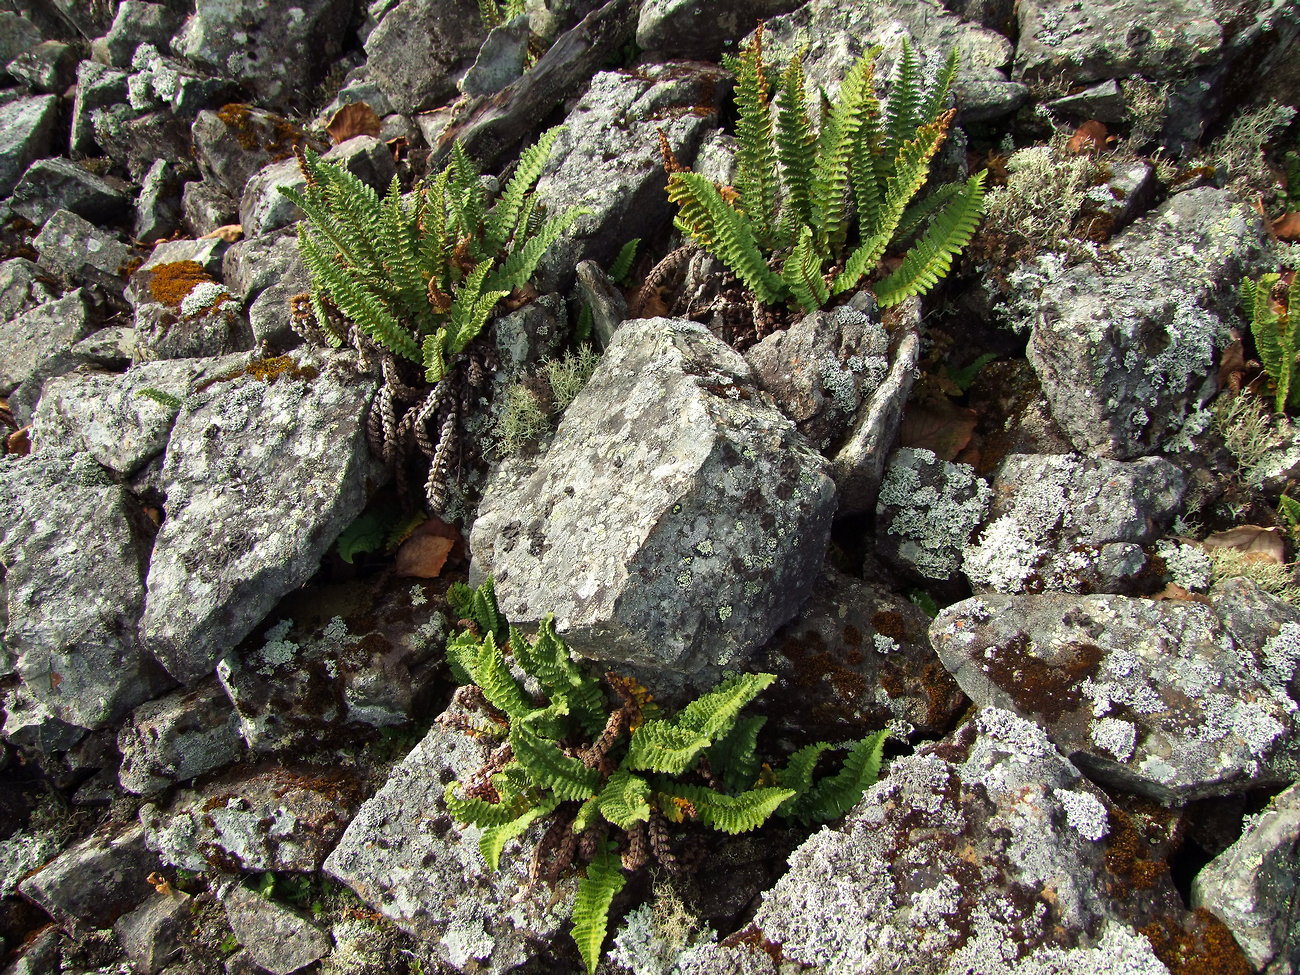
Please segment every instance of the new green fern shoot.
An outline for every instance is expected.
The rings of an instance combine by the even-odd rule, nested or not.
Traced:
[[[1245,280],[1241,287],[1242,304],[1250,320],[1250,327],[1261,363],[1273,383],[1275,410],[1280,413],[1300,404],[1300,384],[1297,380],[1297,348],[1300,338],[1300,290],[1293,281],[1284,285],[1280,273],[1264,274],[1258,281]]]
[[[674,171],[669,178],[668,198],[680,207],[675,226],[725,263],[765,306],[795,302],[806,311],[816,309],[875,274],[886,254],[910,240],[896,269],[870,286],[884,307],[932,290],[973,235],[982,210],[985,172],[977,173],[964,182],[942,186],[920,200],[914,199],[928,179],[930,164],[944,140],[953,115],[945,103],[959,64],[955,50],[932,84],[925,84],[916,54],[905,44],[888,106],[883,111],[874,84],[874,62],[881,49],[872,49],[850,68],[835,99],[824,100],[819,128],[811,122],[801,56],[795,56],[778,78],[763,62],[761,24],[754,42],[726,63],[736,76],[737,138],[735,186],[721,188],[700,174]]]
[[[812,824],[843,815],[878,777],[885,732],[845,746],[849,750],[838,772],[815,779],[815,767],[832,745],[823,741],[798,750],[777,771],[760,761],[756,739],[765,719],[741,716],[741,710],[776,679],[773,674],[739,674],[729,678],[669,718],[637,682],[609,673],[604,680],[618,701],[611,708],[603,685],[575,663],[550,618],[542,621],[537,638],[531,641],[502,618],[490,579],[479,588],[454,585],[448,596],[465,629],[447,644],[449,663],[464,685],[456,696],[462,706],[480,712],[484,721],[449,712],[442,721],[475,735],[500,739],[489,766],[446,789],[447,810],[459,821],[483,829],[479,847],[489,867],[495,870],[505,844],[543,817],[551,822],[534,855],[533,878],[554,881],[572,867],[584,865],[572,914],[572,934],[588,972],[594,971],[606,936],[611,903],[626,881],[625,873],[645,866],[652,853],[672,869],[669,827],[694,819],[730,835],[753,830],[775,814]],[[526,691],[522,677],[533,678],[541,695]]]

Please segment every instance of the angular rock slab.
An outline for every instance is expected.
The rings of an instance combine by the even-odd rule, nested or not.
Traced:
[[[0,464],[0,562],[6,574],[7,619],[5,647],[17,656],[17,670],[31,694],[61,720],[84,728],[101,728],[113,723],[134,707],[170,686],[171,682],[139,644],[135,629],[144,598],[143,577],[149,542],[148,529],[131,496],[87,456],[75,458],[25,458]]]
[[[118,749],[123,754],[117,777],[123,789],[136,794],[149,795],[238,760],[243,749],[238,732],[238,717],[217,680],[212,678],[188,690],[183,690],[146,703],[137,708],[117,736]]]
[[[1256,272],[1267,245],[1259,215],[1224,191],[1208,188],[1181,193],[1112,240],[1105,263],[1084,262],[1054,277],[1043,286],[1027,352],[1055,418],[1081,453],[1124,460],[1152,452],[1180,429],[1189,412],[1213,393],[1217,385],[1214,362],[1228,324],[1238,319],[1236,290],[1244,274]]]
[[[19,891],[56,919],[74,920],[92,928],[107,928],[123,914],[137,906],[150,890],[146,877],[160,866],[158,858],[145,846],[143,828],[134,826],[117,835],[100,834],[89,838],[64,851],[46,865],[23,880],[18,886]]]
[[[1300,847],[1300,784],[1295,784],[1274,798],[1268,807],[1250,823],[1240,839],[1199,873],[1192,886],[1192,906],[1207,908],[1224,921],[1253,965],[1265,975],[1295,975],[1300,972]]]
[[[901,972],[918,975],[958,972],[1013,973],[1015,958],[1097,947],[1118,931],[1144,946],[1148,966],[1100,971],[1163,972],[1149,946],[1130,929],[1143,923],[1142,912],[1178,912],[1178,898],[1161,863],[1138,891],[1133,869],[1154,867],[1125,849],[1135,838],[1132,824],[1056,750],[1040,728],[1005,711],[988,707],[947,741],[889,766],[887,777],[867,791],[840,829],[824,829],[805,842],[790,858],[790,871],[766,895],[753,924],[762,940],[779,945],[783,959],[811,966],[812,973]]]
[[[437,106],[443,100],[455,96],[457,78],[473,64],[485,32],[478,9],[473,0],[402,0],[389,10],[365,42],[370,77],[388,97],[396,111],[411,114]]]
[[[221,655],[249,633],[282,596],[311,577],[327,547],[360,512],[379,467],[368,453],[362,417],[376,384],[350,354],[308,353],[283,372],[259,378],[256,361],[246,373],[217,381],[190,394],[172,429],[161,477],[166,495],[166,518],[158,535],[149,570],[141,636],[147,647],[179,681],[191,682],[211,672]]]
[[[546,827],[537,822],[517,841],[507,842],[497,873],[489,872],[477,846],[482,832],[476,827],[458,827],[447,812],[444,800],[445,785],[482,767],[490,753],[487,744],[437,724],[393,772],[384,787],[361,807],[323,869],[408,933],[431,942],[439,957],[460,970],[499,975],[532,959],[568,919],[576,882],[566,879],[555,889],[528,881],[528,855]]]
[[[1075,591],[1108,591],[1118,580],[1111,578],[1111,563],[1130,555],[1137,571],[1146,565],[1139,546],[1154,541],[1180,510],[1187,479],[1180,469],[1162,457],[1147,457],[1131,462],[1092,459],[1069,455],[1014,455],[1008,456],[998,468],[993,484],[990,518],[979,538],[962,547],[962,570],[976,590],[991,589],[1004,592]]]
[[[751,369],[741,357],[695,322],[657,318],[624,322],[587,385],[571,404],[545,457],[524,477],[497,476],[486,491],[471,536],[474,577],[494,574],[503,613],[519,622],[538,621],[550,612],[578,652],[597,659],[653,668],[662,683],[722,666],[737,667],[794,614],[813,585],[827,547],[835,500],[827,463],[781,414],[761,400]]]
[[[241,945],[245,946],[253,962],[260,968],[274,975],[290,975],[328,954],[333,946],[329,936],[297,912],[234,883],[221,893],[221,902],[226,911],[232,930]]]
[[[50,151],[52,137],[58,117],[58,98],[52,95],[40,95],[35,97],[14,99],[0,106],[0,198],[8,196],[30,164]]]
[[[1251,649],[1238,646],[1210,608],[1200,603],[1099,596],[1043,595],[992,595],[968,599],[942,610],[931,626],[930,637],[943,662],[977,705],[1005,707],[1040,723],[1061,750],[1098,780],[1172,806],[1207,796],[1224,795],[1295,777],[1300,741],[1296,702],[1260,667]]]

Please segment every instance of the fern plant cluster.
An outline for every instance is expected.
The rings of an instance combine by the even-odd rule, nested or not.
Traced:
[[[348,342],[379,353],[385,380],[369,415],[372,443],[400,475],[414,446],[430,460],[425,494],[435,513],[444,507],[447,471],[459,454],[458,425],[485,382],[485,349],[472,347],[502,301],[524,289],[546,251],[584,212],[577,208],[546,218],[532,193],[560,130],[554,128],[522,154],[516,169],[495,201],[490,197],[478,170],[458,142],[446,167],[405,195],[396,176],[383,197],[344,168],[324,161],[309,150],[299,150],[298,161],[307,182],[303,190],[281,189],[308,217],[299,227],[299,248],[313,288],[295,302],[294,312],[299,328],[335,346]]]
[[[816,310],[875,275],[887,255],[906,245],[897,268],[870,285],[884,307],[932,290],[973,235],[981,213],[985,172],[976,173],[964,182],[945,185],[918,199],[954,115],[945,105],[959,63],[955,50],[933,81],[925,82],[917,54],[905,44],[888,104],[883,110],[875,86],[876,47],[857,61],[843,79],[836,99],[821,95],[820,126],[812,122],[801,56],[796,54],[779,74],[764,62],[762,25],[751,44],[725,62],[736,77],[737,124],[734,186],[720,187],[699,173],[671,171],[667,195],[679,208],[676,227],[726,264],[764,306],[795,303],[805,311]]]
[[[1247,279],[1241,284],[1241,301],[1250,321],[1250,328],[1261,363],[1273,384],[1275,410],[1280,413],[1300,404],[1300,383],[1297,379],[1297,354],[1300,343],[1300,287],[1295,286],[1293,273],[1288,275],[1292,280],[1284,282],[1281,274],[1271,272],[1254,281]]]
[[[505,844],[542,818],[552,821],[536,849],[530,871],[533,880],[556,881],[572,867],[583,865],[572,916],[572,934],[589,973],[594,970],[604,944],[612,900],[628,880],[623,872],[637,871],[654,858],[671,870],[677,867],[669,829],[694,820],[730,835],[756,829],[775,814],[808,824],[843,815],[878,777],[885,731],[851,744],[840,770],[815,780],[816,766],[832,745],[822,741],[798,750],[776,770],[761,761],[756,744],[764,717],[742,717],[740,711],[776,679],[773,674],[740,674],[729,678],[669,718],[640,684],[609,672],[604,681],[618,702],[611,707],[603,684],[576,664],[549,617],[541,623],[537,638],[531,641],[501,616],[490,579],[476,590],[457,583],[448,594],[464,629],[447,644],[452,672],[464,683],[455,694],[462,711],[449,711],[440,722],[497,743],[484,767],[446,789],[446,807],[458,821],[481,828],[480,850],[489,868],[496,869]]]

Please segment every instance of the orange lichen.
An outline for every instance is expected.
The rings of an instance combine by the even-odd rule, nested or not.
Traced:
[[[273,116],[254,117],[248,104],[232,103],[224,106],[216,112],[217,116],[229,129],[240,146],[246,150],[267,152],[276,161],[287,158],[304,142],[303,132],[285,119]]]
[[[187,260],[156,265],[149,269],[149,293],[153,300],[173,308],[179,308],[183,300],[198,284],[215,281],[198,262]]]

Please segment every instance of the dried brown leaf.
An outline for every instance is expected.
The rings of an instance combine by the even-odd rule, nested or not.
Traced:
[[[1272,222],[1272,232],[1274,237],[1279,240],[1291,242],[1300,241],[1300,211],[1292,211],[1283,214]]]
[[[381,130],[381,119],[366,102],[355,102],[341,107],[332,117],[326,127],[326,131],[334,144],[340,144],[355,136],[364,135],[378,138]]]
[[[1088,120],[1079,126],[1066,144],[1066,150],[1073,154],[1078,155],[1101,152],[1105,150],[1112,139],[1105,125],[1098,120]]]
[[[952,461],[970,444],[977,422],[977,415],[974,410],[952,404],[945,399],[909,403],[900,426],[899,446],[929,449],[942,460]]]
[[[463,557],[465,551],[463,538],[456,528],[435,517],[422,522],[397,549],[394,572],[399,576],[433,579],[439,576],[450,559]]]
[[[1202,543],[1206,548],[1231,550],[1241,554],[1257,555],[1279,563],[1284,562],[1284,543],[1281,533],[1278,529],[1251,525],[1244,525],[1208,536]]]
[[[243,235],[243,229],[241,224],[231,224],[222,226],[198,238],[202,240],[213,239],[219,239],[229,243],[233,243],[241,239]]]

